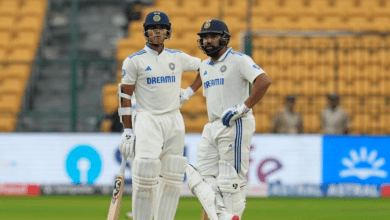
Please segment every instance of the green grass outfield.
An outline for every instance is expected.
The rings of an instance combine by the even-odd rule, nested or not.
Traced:
[[[310,198],[247,198],[247,207],[243,216],[243,220],[327,220],[390,220],[390,199],[362,199]],[[56,220],[92,220],[106,219],[107,214],[110,201],[110,196],[51,196],[29,197],[0,197],[0,220],[41,220],[45,219]],[[175,220],[199,220],[201,217],[201,206],[197,199],[193,198],[181,198]],[[126,196],[122,202],[121,211],[119,219],[126,220],[125,213],[130,210],[131,204],[131,197]]]

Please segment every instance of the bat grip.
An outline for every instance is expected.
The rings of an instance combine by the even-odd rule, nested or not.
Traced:
[[[119,174],[120,176],[124,176],[126,165],[126,161],[127,163],[126,157],[122,156],[122,159],[121,166]]]

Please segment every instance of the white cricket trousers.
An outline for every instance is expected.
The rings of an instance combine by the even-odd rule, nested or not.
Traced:
[[[179,110],[175,110],[171,112],[157,115],[146,112],[137,112],[135,122],[135,127],[134,131],[136,139],[135,150],[135,157],[140,158],[155,159],[159,159],[161,160],[164,155],[169,154],[183,156],[184,148],[184,144],[185,130],[183,118]]]
[[[247,181],[246,175],[247,175],[249,167],[249,155],[252,138],[255,131],[255,120],[253,115],[247,115],[236,120],[233,126],[227,127],[222,124],[221,119],[219,119],[205,125],[202,135],[200,144],[198,148],[198,157],[197,168],[201,175],[206,176],[212,176],[217,177],[219,173],[219,160],[224,160],[229,162],[237,170],[241,185],[246,185]]]

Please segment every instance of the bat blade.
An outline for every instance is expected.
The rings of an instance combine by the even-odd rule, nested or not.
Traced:
[[[122,198],[125,181],[124,175],[126,164],[126,158],[124,157],[123,156],[122,160],[120,172],[115,181],[115,184],[112,196],[108,214],[107,220],[118,220]]]
[[[202,206],[202,216],[201,220],[209,220],[209,218],[206,212]]]
[[[124,187],[124,176],[118,176],[116,179],[115,184],[115,188],[114,188],[112,196],[108,214],[107,220],[117,220],[119,216],[121,202],[122,200],[123,191]]]

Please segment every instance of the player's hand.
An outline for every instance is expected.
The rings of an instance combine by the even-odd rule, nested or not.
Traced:
[[[239,105],[238,104],[232,107],[233,108],[228,109],[222,113],[222,122],[226,127],[230,127],[235,120],[243,116],[250,110],[245,104]]]
[[[191,87],[186,88],[188,89],[180,89],[180,106],[181,106],[187,101],[195,94]]]
[[[123,134],[122,135],[120,147],[119,149],[123,156],[132,158],[134,153],[135,139],[135,134],[131,133],[133,132],[126,131],[127,129],[123,132]]]

